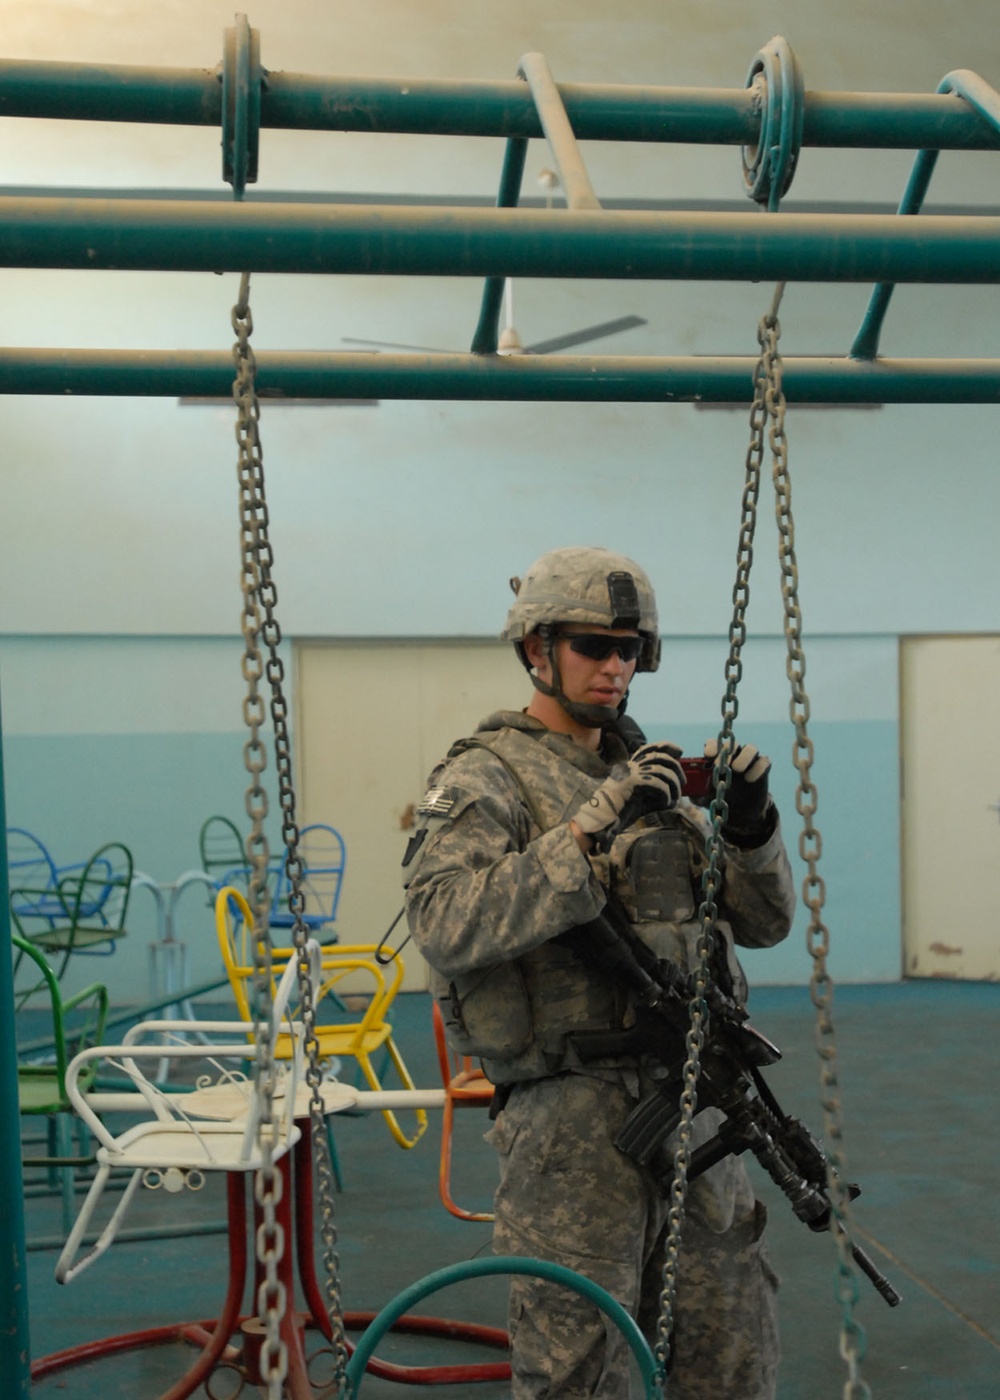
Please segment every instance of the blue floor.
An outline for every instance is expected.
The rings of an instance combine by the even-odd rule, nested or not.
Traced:
[[[848,1174],[864,1188],[854,1208],[859,1240],[904,1295],[900,1307],[890,1310],[863,1278],[853,1313],[868,1341],[860,1375],[873,1394],[899,1400],[995,1400],[1000,1394],[1000,1218],[995,1197],[1000,1140],[994,1065],[1000,1060],[1000,987],[990,984],[912,982],[894,986],[837,988],[834,1004]],[[33,1360],[80,1343],[218,1314],[227,1278],[225,1235],[199,1232],[222,1222],[223,1192],[214,1183],[198,1194],[142,1193],[129,1222],[134,1226],[169,1224],[185,1232],[178,1238],[121,1242],[76,1283],[61,1288],[53,1282],[54,1248],[29,1252],[29,1304]],[[345,1118],[337,1121],[337,1141],[346,1187],[336,1201],[337,1251],[344,1309],[374,1310],[433,1269],[489,1252],[490,1226],[456,1221],[437,1199],[438,1122],[433,1116],[427,1136],[408,1153],[393,1144],[380,1118]],[[783,1358],[778,1400],[832,1400],[843,1395],[847,1374],[838,1346],[844,1311],[838,1296],[837,1257],[829,1235],[813,1235],[795,1219],[786,1201],[754,1163],[750,1167],[771,1212],[771,1257],[782,1279]],[[783,1107],[820,1131],[822,1123],[811,1003],[805,989],[761,989],[752,997],[753,1022],[783,1049],[784,1058],[766,1076]],[[185,1370],[193,1355],[183,1347],[165,1346],[93,1362],[36,1384],[38,1397],[153,1400]],[[454,1185],[463,1203],[488,1209],[495,1169],[480,1113],[459,1114]],[[397,1039],[419,1085],[437,1084],[428,1000],[419,993],[397,1000]],[[421,1312],[503,1327],[504,1281],[493,1279],[465,1285],[422,1303]],[[449,1341],[392,1337],[378,1352],[406,1366],[490,1359],[488,1352]],[[27,1202],[28,1236],[42,1241],[59,1233],[59,1203],[46,1197]],[[425,1396],[503,1396],[504,1383],[419,1386]],[[415,1388],[366,1376],[361,1396],[399,1396]]]

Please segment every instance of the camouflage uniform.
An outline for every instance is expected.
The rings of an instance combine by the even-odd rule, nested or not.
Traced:
[[[687,971],[696,964],[698,880],[704,862],[705,814],[683,799],[676,810],[648,817],[617,837],[608,855],[585,857],[568,822],[626,753],[615,736],[606,734],[598,755],[520,712],[502,712],[485,721],[471,739],[458,742],[433,775],[404,871],[410,929],[427,961],[455,1048],[481,1057],[491,1080],[512,1088],[491,1135],[501,1160],[494,1235],[495,1252],[555,1260],[597,1281],[635,1315],[652,1344],[656,1341],[667,1204],[651,1175],[615,1148],[614,1140],[635,1104],[652,1088],[656,1068],[633,1056],[582,1064],[571,1043],[574,1030],[618,1028],[629,1023],[628,993],[575,957],[570,942],[552,938],[598,916],[612,887],[644,940]],[[761,1242],[766,1215],[739,1160],[729,1157],[690,1184],[672,1342],[671,1396],[683,1399],[767,1400],[773,1395],[778,1352],[773,1276]],[[590,1302],[537,1278],[511,1282],[510,1320],[514,1400],[626,1399],[628,1392],[628,1344]],[[787,858],[778,829],[756,850],[725,849],[725,877],[716,932],[718,976],[741,1002],[747,988],[732,945],[771,946],[787,935],[796,902]],[[695,1119],[695,1143],[711,1138],[720,1116],[710,1108]]]

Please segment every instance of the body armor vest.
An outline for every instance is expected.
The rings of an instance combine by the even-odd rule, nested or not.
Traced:
[[[439,999],[451,1044],[459,1053],[482,1058],[488,1077],[497,1084],[540,1078],[580,1066],[570,1039],[575,1031],[624,1029],[631,1022],[627,994],[613,979],[589,967],[572,951],[571,940],[549,941],[514,960],[505,961],[449,981],[431,970],[431,989]],[[679,812],[659,815],[617,837],[608,856],[591,859],[600,882],[616,891],[639,934],[659,953],[687,968],[695,965],[698,924],[692,923],[698,903],[693,882],[700,839]],[[473,746],[487,749],[501,761],[514,780],[531,817],[533,837],[567,820],[587,801],[607,773],[589,774],[546,744],[547,734],[502,727],[458,742],[447,755],[450,760]]]

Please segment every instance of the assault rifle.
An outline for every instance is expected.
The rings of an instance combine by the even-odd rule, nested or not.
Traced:
[[[784,1113],[762,1075],[762,1068],[781,1059],[781,1051],[749,1024],[747,1011],[711,982],[703,992],[708,1011],[698,1082],[698,1104],[719,1108],[725,1117],[715,1136],[692,1151],[688,1174],[692,1180],[729,1155],[750,1150],[791,1203],[794,1214],[815,1232],[830,1229],[833,1207],[827,1191],[827,1163],[821,1144],[801,1121]],[[636,933],[612,894],[601,917],[559,936],[586,964],[626,981],[634,995],[636,1022],[625,1031],[577,1031],[570,1040],[583,1063],[624,1055],[652,1057],[672,1073],[632,1111],[615,1142],[618,1148],[653,1172],[668,1191],[673,1175],[672,1155],[663,1148],[681,1119],[680,1101],[694,979],[668,960],[660,959]],[[892,1308],[902,1299],[868,1254],[851,1242],[854,1261]],[[860,1194],[859,1186],[846,1186],[849,1200]]]

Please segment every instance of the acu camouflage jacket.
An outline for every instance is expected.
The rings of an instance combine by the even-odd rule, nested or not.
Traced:
[[[616,838],[607,856],[582,855],[568,822],[626,753],[615,736],[608,736],[598,755],[519,712],[501,712],[486,719],[471,738],[459,741],[433,773],[404,862],[407,914],[412,937],[432,968],[432,992],[439,997],[452,1044],[462,1053],[480,1057],[491,1080],[503,1084],[581,1068],[567,1037],[576,1030],[622,1028],[630,1020],[627,993],[605,974],[589,969],[557,935],[598,916],[612,887],[621,899],[639,935],[659,953],[688,971],[697,963],[699,880],[705,864],[706,814],[683,798],[676,810],[647,818]],[[770,947],[788,935],[796,897],[779,828],[764,845],[751,851],[725,846],[723,885],[715,934],[718,970],[738,1000],[745,1000],[747,986],[733,946]]]

